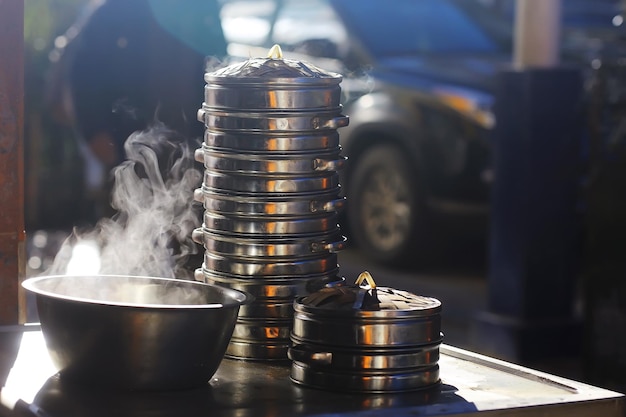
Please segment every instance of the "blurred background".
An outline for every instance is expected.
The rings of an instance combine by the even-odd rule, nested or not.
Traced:
[[[367,268],[382,284],[442,299],[446,342],[618,390],[626,390],[626,137],[626,47],[625,4],[619,0],[561,0],[559,25],[544,27],[538,35],[558,39],[558,62],[544,69],[514,67],[516,0],[248,0],[193,1],[143,0],[25,0],[25,218],[28,238],[29,275],[45,270],[72,227],[88,227],[113,212],[109,204],[110,170],[124,159],[123,142],[129,134],[157,120],[178,131],[190,143],[200,144],[204,127],[194,116],[203,101],[204,71],[265,54],[273,44],[280,44],[286,57],[302,60],[342,75],[343,107],[351,125],[340,130],[342,148],[349,161],[340,180],[348,202],[340,221],[351,247],[340,255],[342,274],[351,280]]]

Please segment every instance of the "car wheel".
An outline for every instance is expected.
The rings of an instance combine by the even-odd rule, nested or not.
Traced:
[[[360,156],[353,169],[347,193],[348,213],[351,240],[369,257],[383,263],[405,264],[415,259],[412,253],[423,236],[422,217],[423,213],[420,188],[416,179],[416,171],[399,148],[388,145],[379,145],[369,149]]]

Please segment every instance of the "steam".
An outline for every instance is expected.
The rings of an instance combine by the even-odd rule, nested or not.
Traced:
[[[205,73],[208,73],[213,71],[226,65],[225,64],[224,62],[218,58],[214,56],[208,56],[206,57],[205,58],[204,67]]]
[[[193,149],[174,132],[159,122],[146,131],[133,133],[126,141],[125,148],[127,159],[113,170],[114,182],[111,202],[117,213],[113,218],[102,218],[92,230],[74,230],[71,236],[64,242],[51,267],[45,274],[50,275],[84,275],[103,274],[136,275],[176,278],[189,278],[193,274],[185,267],[191,255],[198,253],[198,245],[191,240],[192,231],[200,225],[201,213],[193,199],[193,191],[202,182],[202,173],[196,166],[193,156]]]

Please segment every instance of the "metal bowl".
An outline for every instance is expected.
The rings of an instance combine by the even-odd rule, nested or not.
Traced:
[[[134,390],[167,390],[192,388],[206,384],[217,369],[223,357],[233,332],[240,306],[252,302],[252,297],[240,291],[199,282],[174,279],[115,275],[96,275],[92,276],[49,276],[27,279],[22,286],[35,294],[42,329],[51,358],[60,371],[61,378],[114,388]]]

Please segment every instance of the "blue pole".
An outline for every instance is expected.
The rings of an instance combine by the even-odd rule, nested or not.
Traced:
[[[495,111],[496,123],[493,140],[494,183],[492,198],[487,309],[478,317],[474,334],[475,345],[483,352],[509,360],[520,361],[536,360],[575,352],[582,345],[581,324],[574,314],[574,299],[578,276],[580,222],[577,213],[580,178],[579,148],[583,129],[583,99],[581,73],[575,69],[558,67],[552,68],[502,71],[498,76]]]

